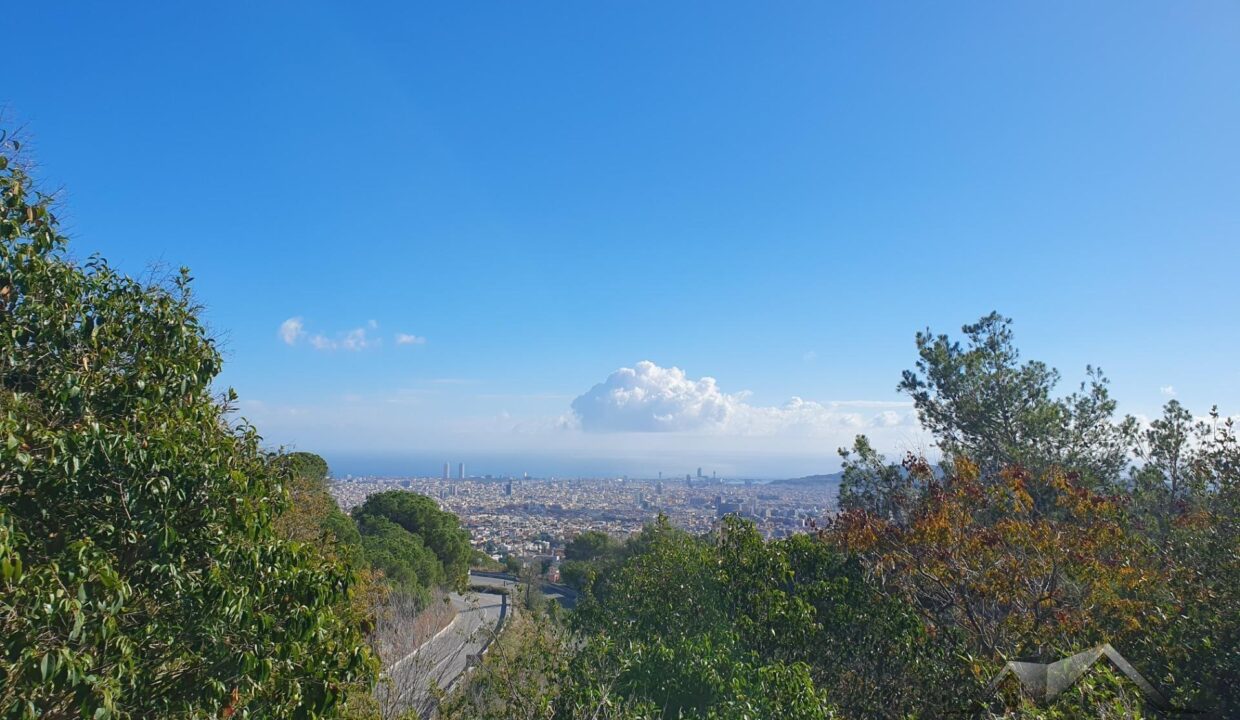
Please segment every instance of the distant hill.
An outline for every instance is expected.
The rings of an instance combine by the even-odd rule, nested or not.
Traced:
[[[774,486],[819,487],[826,489],[837,489],[843,474],[842,471],[830,474],[815,475],[771,481],[767,484]]]

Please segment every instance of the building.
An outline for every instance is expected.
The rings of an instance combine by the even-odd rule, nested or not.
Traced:
[[[450,465],[447,461],[443,464],[443,468],[442,479],[447,481],[450,477]]]
[[[458,479],[464,480],[466,476],[465,473],[465,465],[462,461],[458,465]]]

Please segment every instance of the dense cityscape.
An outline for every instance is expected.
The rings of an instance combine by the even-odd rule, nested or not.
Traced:
[[[729,514],[751,520],[768,540],[813,529],[835,509],[835,477],[823,476],[776,482],[726,481],[702,471],[675,478],[506,478],[465,476],[462,464],[451,477],[446,464],[442,477],[348,477],[331,483],[332,494],[346,511],[362,503],[368,496],[398,487],[435,498],[443,509],[460,516],[462,525],[470,531],[472,546],[499,561],[510,555],[529,560],[550,559],[553,564],[562,559],[564,544],[583,531],[600,530],[622,540],[662,513],[674,525],[695,534],[708,532]]]

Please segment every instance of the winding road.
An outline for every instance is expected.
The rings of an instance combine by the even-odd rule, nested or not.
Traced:
[[[496,635],[512,608],[502,591],[516,593],[519,581],[513,576],[497,573],[470,573],[470,583],[473,587],[493,589],[498,592],[474,592],[449,595],[457,614],[450,624],[415,650],[391,665],[386,671],[388,682],[379,691],[380,702],[388,709],[398,712],[414,709],[421,718],[432,718],[437,707],[436,693],[431,689],[450,690]],[[575,605],[576,593],[568,587],[544,583],[541,589],[545,597],[571,609]]]
[[[434,713],[438,702],[431,687],[448,690],[469,666],[471,658],[482,652],[498,630],[502,618],[508,611],[506,598],[499,594],[471,592],[465,595],[454,593],[449,597],[457,613],[451,623],[416,650],[391,665],[385,672],[390,682],[379,698],[385,706],[398,710],[415,709],[420,717],[429,719]],[[514,582],[495,586],[514,588]]]

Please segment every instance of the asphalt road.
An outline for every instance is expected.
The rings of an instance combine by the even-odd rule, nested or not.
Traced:
[[[462,594],[452,593],[450,599],[458,613],[449,625],[413,652],[393,664],[386,673],[391,682],[380,693],[380,703],[399,712],[415,708],[420,717],[429,718],[434,715],[437,703],[431,687],[448,690],[468,667],[470,657],[480,653],[498,629],[504,604],[501,595],[483,592]],[[478,575],[471,573],[470,585],[516,592],[518,585],[514,578],[497,574]],[[545,596],[570,608],[575,604],[577,594],[562,586],[544,584],[542,590]]]
[[[463,595],[453,593],[450,598],[458,613],[451,624],[412,653],[393,664],[386,673],[391,680],[385,704],[401,709],[414,708],[420,717],[429,718],[434,714],[436,703],[431,686],[446,689],[466,670],[470,656],[479,653],[496,631],[500,619],[502,600],[501,595],[484,593],[471,593]]]
[[[578,596],[573,590],[562,585],[557,585],[549,583],[543,583],[540,589],[545,598],[559,602],[563,607],[570,609],[574,608]],[[514,577],[499,573],[488,573],[484,575],[471,573],[470,578],[470,585],[512,589],[516,587],[517,583]]]

